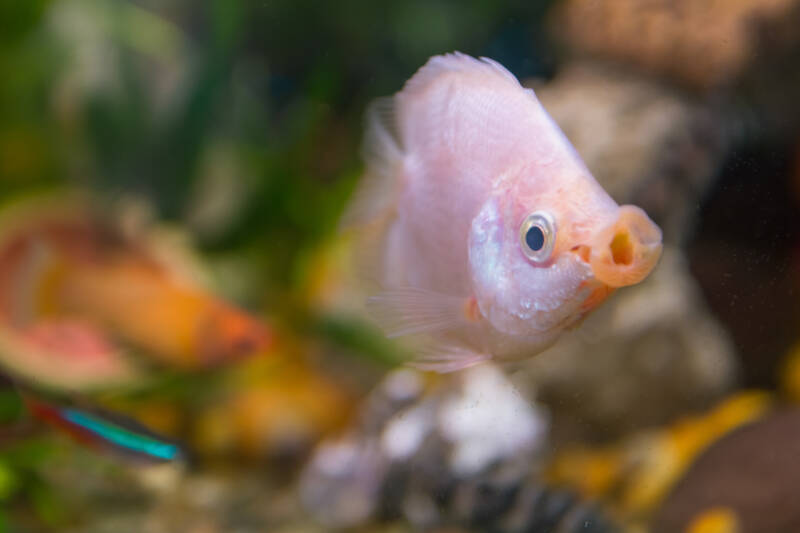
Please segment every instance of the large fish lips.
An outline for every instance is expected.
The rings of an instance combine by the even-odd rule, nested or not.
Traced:
[[[644,280],[656,266],[662,251],[662,233],[659,227],[638,207],[627,205],[620,207],[618,216],[613,222],[600,229],[587,244],[578,244],[570,250],[591,267],[594,279],[586,281],[585,287],[592,289],[582,306],[582,310],[588,312],[604,301],[615,289],[636,284]]]

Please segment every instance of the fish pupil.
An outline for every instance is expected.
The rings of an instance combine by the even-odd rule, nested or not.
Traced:
[[[525,239],[526,243],[529,248],[534,251],[540,251],[544,245],[545,237],[543,232],[541,228],[537,226],[533,226],[526,232]]]

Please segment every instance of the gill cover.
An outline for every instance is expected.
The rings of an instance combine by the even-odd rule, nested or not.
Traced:
[[[547,333],[566,326],[569,318],[575,316],[587,294],[583,294],[582,282],[592,276],[590,267],[572,254],[559,254],[547,262],[539,264],[533,261],[525,254],[520,241],[520,222],[514,214],[515,210],[506,196],[496,195],[489,198],[473,221],[471,227],[469,241],[469,267],[476,298],[482,315],[499,331],[506,334],[530,336]]]

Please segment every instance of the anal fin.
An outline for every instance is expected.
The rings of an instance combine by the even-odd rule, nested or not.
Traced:
[[[409,362],[409,366],[426,371],[433,371],[441,373],[448,373],[462,370],[479,364],[491,358],[489,354],[479,352],[457,344],[449,344],[442,342],[440,343],[433,343],[421,349],[414,360]]]

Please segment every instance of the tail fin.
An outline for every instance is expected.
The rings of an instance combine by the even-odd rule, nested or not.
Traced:
[[[153,432],[135,420],[113,413],[95,408],[54,405],[39,399],[28,393],[22,393],[25,403],[33,416],[66,433],[80,443],[88,447],[139,462],[152,463],[159,463],[184,460],[185,456],[181,448],[175,443]]]

